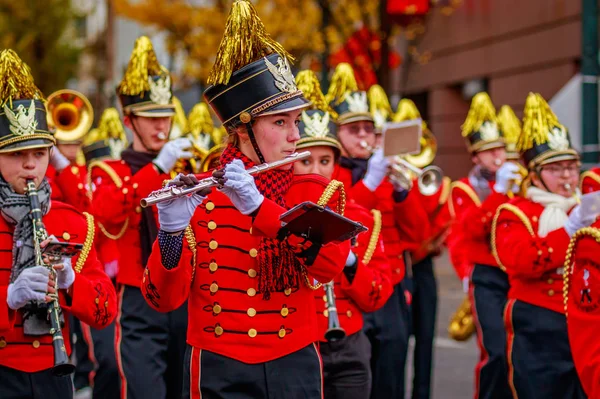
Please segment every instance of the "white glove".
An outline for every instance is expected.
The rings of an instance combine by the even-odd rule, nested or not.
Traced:
[[[582,214],[581,209],[581,205],[577,205],[570,213],[568,219],[565,224],[564,228],[570,237],[571,237],[580,229],[591,225],[596,220],[597,214]]]
[[[356,255],[351,251],[350,251],[347,258],[345,265],[346,267],[353,266],[355,263],[357,259]]]
[[[197,207],[203,202],[206,197],[196,193],[192,195],[175,198],[169,201],[161,202],[157,204],[160,229],[166,232],[171,233],[181,231],[187,227]],[[173,182],[181,181],[182,174],[178,174],[173,180]]]
[[[7,301],[9,308],[16,310],[24,306],[31,301],[44,302],[47,294],[50,270],[44,266],[35,266],[22,271],[16,280],[8,286]]]
[[[191,142],[188,138],[180,138],[167,142],[163,147],[153,162],[160,170],[166,173],[170,171],[175,165],[178,159],[188,159],[193,156],[192,152],[186,150],[193,146]]]
[[[51,152],[50,164],[55,168],[58,173],[70,165],[70,163],[68,159],[59,151],[57,147],[54,147]]]
[[[61,262],[64,266],[63,269],[56,270],[57,278],[57,284],[59,289],[68,289],[73,283],[75,279],[75,273],[72,266],[71,258],[67,257],[63,257]]]
[[[516,194],[519,190],[519,188],[515,182],[520,180],[521,176],[519,173],[519,166],[512,162],[505,162],[497,171],[495,180],[494,191],[501,194],[506,194],[510,191]]]
[[[234,161],[226,165],[224,171],[226,180],[224,186],[218,190],[229,197],[234,206],[244,215],[249,215],[259,208],[264,200],[264,196],[258,191],[254,179],[245,169],[243,162],[236,158]]]
[[[383,155],[383,149],[379,148],[381,149],[376,150],[369,160],[366,174],[363,179],[363,183],[372,193],[376,190],[382,182],[387,174],[389,162]]]

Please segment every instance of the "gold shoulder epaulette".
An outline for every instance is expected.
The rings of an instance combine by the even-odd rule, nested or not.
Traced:
[[[454,202],[452,198],[452,194],[455,189],[459,189],[466,193],[469,197],[478,207],[481,206],[481,202],[478,196],[475,192],[470,186],[465,183],[461,181],[454,181],[450,186],[450,196],[449,207],[450,213],[453,218],[456,217],[456,212],[454,206]]]

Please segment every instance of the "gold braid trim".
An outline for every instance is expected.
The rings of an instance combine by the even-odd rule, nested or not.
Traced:
[[[450,189],[451,194],[455,189],[462,189],[478,207],[481,206],[481,202],[478,196],[472,188],[468,185],[461,181],[456,181],[451,184]],[[452,218],[456,218],[456,214],[454,206],[454,202],[452,198],[450,198],[449,205],[449,210]]]
[[[365,266],[368,265],[372,257],[377,246],[382,225],[382,216],[380,211],[376,209],[372,209],[371,211],[374,221],[373,230],[371,234],[367,249],[363,257],[362,262]]]
[[[86,212],[83,212],[84,217],[85,216],[87,224],[87,232],[85,240],[83,246],[83,248],[76,263],[75,268],[76,273],[80,273],[87,259],[92,248],[93,243],[95,234],[94,217],[90,214]]]
[[[563,268],[563,295],[565,316],[568,317],[567,310],[568,296],[568,292],[570,280],[570,275],[572,271],[572,259],[575,247],[580,238],[586,236],[590,236],[595,239],[597,243],[600,243],[600,229],[591,227],[586,227],[577,231],[573,236],[571,240],[567,249],[565,260]]]
[[[343,216],[344,215],[346,200],[346,195],[344,185],[341,181],[332,180],[327,186],[316,204],[322,207],[325,207],[337,190],[340,196],[337,206],[337,213]],[[322,282],[317,282],[316,284],[312,284],[308,275],[304,267],[301,272],[306,286],[312,290],[316,290],[322,287]]]
[[[580,177],[579,187],[581,191],[583,187],[583,181],[585,178],[589,178],[596,182],[596,183],[600,184],[600,176],[596,173],[590,170],[583,172]]]
[[[118,189],[122,188],[123,184],[122,180],[115,170],[110,166],[103,161],[93,161],[88,165],[87,179],[87,183],[88,187],[87,194],[90,201],[93,199],[92,192],[92,170],[95,166],[99,168],[106,173],[113,182]],[[106,237],[112,240],[118,240],[123,237],[129,225],[129,218],[127,218],[123,225],[117,234],[115,235],[111,233],[99,222],[97,223],[100,230]]]
[[[532,237],[536,235],[535,234],[531,223],[523,211],[511,204],[505,203],[500,206],[497,210],[492,222],[490,244],[491,242],[492,254],[502,271],[506,271],[505,267],[500,260],[497,250],[496,241],[496,231],[498,219],[500,214],[502,210],[506,210],[516,215],[526,227],[529,233]]]
[[[444,178],[443,176],[442,186],[442,190],[439,197],[438,202],[439,206],[445,204],[448,200],[449,199],[452,188],[452,182],[450,178],[446,176]]]
[[[192,228],[189,224],[184,231],[185,238],[192,252],[192,270],[191,283],[193,283],[195,277],[196,263],[197,250],[196,245],[197,245],[194,233]]]

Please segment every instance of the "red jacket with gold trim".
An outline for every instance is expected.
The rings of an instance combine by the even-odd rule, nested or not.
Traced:
[[[90,202],[87,191],[88,191],[86,182],[87,176],[87,169],[85,165],[72,165],[63,169],[61,172],[57,172],[53,166],[49,165],[46,173],[46,177],[52,189],[52,200],[63,202],[71,205],[82,212],[86,212],[90,210]]]
[[[47,215],[42,218],[49,235],[55,235],[59,240],[85,244],[80,254],[72,259],[72,264],[76,272],[76,277],[72,286],[72,294],[69,299],[65,291],[59,289],[59,301],[65,315],[65,325],[63,335],[68,354],[70,353],[69,326],[69,313],[94,328],[100,329],[112,322],[117,313],[115,288],[104,272],[97,258],[93,243],[94,234],[92,217],[88,215],[89,221],[73,207],[56,201],[52,201],[51,208]],[[52,335],[36,336],[24,336],[22,313],[10,309],[7,304],[7,292],[11,270],[14,227],[0,217],[0,271],[0,365],[26,372],[35,372],[51,368],[54,362]]]
[[[151,163],[143,167],[133,175],[129,166],[123,160],[108,160],[90,164],[93,182],[95,186],[92,203],[94,216],[96,217],[100,230],[105,230],[111,235],[118,237],[117,242],[119,253],[119,271],[117,277],[117,283],[133,286],[139,286],[142,279],[143,270],[139,228],[142,209],[140,205],[141,199],[147,197],[150,192],[161,188],[164,180],[169,179],[169,175],[160,173],[156,167]],[[154,218],[158,226],[157,212],[156,207],[152,207]]]
[[[600,168],[596,167],[582,173],[580,180],[580,189],[583,195],[591,192],[600,191]]]
[[[401,240],[398,226],[403,223],[407,223],[406,219],[412,217],[411,211],[414,207],[414,202],[407,200],[396,204],[392,196],[394,191],[392,184],[386,180],[373,193],[366,187],[361,180],[353,186],[352,179],[351,170],[337,165],[333,175],[333,179],[342,181],[350,198],[354,199],[357,203],[367,209],[376,209],[380,211],[382,215],[382,229],[381,234],[383,238],[385,246],[385,253],[388,258],[392,272],[392,280],[394,285],[399,283],[405,277],[404,251],[407,250],[407,244]]]
[[[351,200],[346,204],[345,216],[364,225],[370,230],[359,235],[352,250],[357,257],[356,272],[351,282],[344,273],[340,273],[334,280],[334,291],[336,298],[336,305],[341,326],[349,336],[361,330],[363,326],[363,312],[372,312],[377,310],[385,304],[393,292],[392,276],[388,260],[385,254],[383,240],[381,236],[381,214],[375,210],[370,212]],[[319,339],[325,342],[324,335],[328,327],[328,314],[326,310],[327,306],[324,289],[315,291],[315,296],[319,325]],[[365,256],[369,248],[369,256]]]
[[[544,209],[543,206],[528,199],[518,197],[499,207],[494,220],[494,228],[492,241],[498,261],[508,274],[510,286],[508,297],[564,314],[564,307],[562,295],[563,289],[563,266],[570,239],[565,229],[561,227],[552,231],[545,237],[538,236],[539,219]]]
[[[486,199],[482,202],[467,177],[453,183],[451,189],[449,211],[454,219],[449,236],[447,240],[451,260],[459,279],[470,276],[474,265],[478,264],[499,267],[493,255],[490,245],[490,236],[493,218],[498,207],[509,200],[507,196],[493,191],[494,182],[489,182],[491,192]]]
[[[279,216],[287,210],[266,198],[254,218],[242,215],[232,204],[228,197],[215,189],[197,209],[190,223],[198,250],[194,258],[189,239],[185,239],[178,266],[169,270],[162,265],[160,245],[156,241],[142,281],[142,292],[150,306],[158,311],[167,312],[176,309],[187,299],[189,311],[187,341],[189,345],[251,364],[269,361],[296,351],[319,339],[314,293],[303,281],[297,289],[271,293],[270,300],[264,300],[258,289],[257,273],[258,265],[256,258],[262,236],[275,238],[281,227]],[[310,284],[315,279],[322,282],[330,281],[341,272],[350,249],[349,241],[338,245],[328,244],[322,247],[314,263],[305,268]],[[286,204],[291,207],[305,201],[317,202],[328,182],[319,175],[294,176],[294,184],[285,196]]]
[[[572,248],[571,256],[565,263],[565,283],[567,287],[565,291],[565,300],[567,315],[567,324],[571,351],[577,372],[583,387],[589,398],[600,398],[600,342],[597,337],[600,326],[600,221],[598,221],[589,228],[580,229],[571,242]]]

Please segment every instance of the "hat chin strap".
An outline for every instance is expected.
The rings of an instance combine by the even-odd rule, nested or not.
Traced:
[[[245,123],[245,126],[252,145],[255,152],[261,164],[265,163],[265,160],[259,147],[254,133],[253,131],[251,122],[247,122],[249,123]]]

